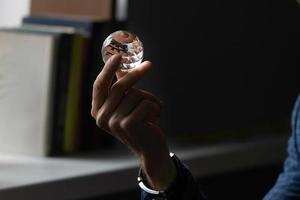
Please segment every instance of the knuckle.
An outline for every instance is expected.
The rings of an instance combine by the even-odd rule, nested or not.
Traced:
[[[95,118],[96,114],[96,112],[94,108],[92,108],[91,111],[91,113],[90,113],[93,118]]]
[[[97,92],[100,92],[104,86],[103,81],[100,80],[96,80],[93,85],[93,90]]]
[[[97,126],[103,129],[106,129],[107,125],[107,121],[106,116],[102,113],[101,113],[97,115],[96,124]]]
[[[121,130],[120,122],[117,118],[113,117],[111,117],[108,122],[108,125],[109,129],[115,132],[117,132]]]
[[[93,118],[96,119],[97,115],[98,109],[94,101],[92,101],[90,113]]]
[[[127,131],[129,131],[133,130],[134,126],[134,121],[132,119],[128,118],[123,120],[122,120],[120,124],[120,128],[121,126],[122,130]]]

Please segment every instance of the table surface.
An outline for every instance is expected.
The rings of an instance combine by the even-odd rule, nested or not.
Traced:
[[[113,150],[109,150],[67,157],[53,158],[42,158],[0,153],[0,199],[41,199],[45,200],[49,199],[72,199],[85,198],[119,192],[130,189],[134,189],[138,188],[136,179],[139,166],[136,159],[127,149],[120,147]],[[230,142],[219,144],[199,147],[195,146],[171,148],[171,151],[187,164],[194,176],[198,178],[239,170],[273,164],[282,163],[286,155],[287,137],[282,136],[273,138],[253,139],[242,142]]]

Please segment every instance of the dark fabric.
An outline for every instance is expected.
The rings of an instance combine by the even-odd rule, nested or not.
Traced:
[[[292,116],[292,134],[289,140],[288,147],[288,156],[285,161],[284,166],[284,171],[280,174],[276,183],[269,193],[265,196],[264,200],[289,200],[300,199],[300,157],[299,153],[300,135],[300,94],[296,102]]]
[[[150,194],[142,190],[141,195],[141,199],[144,200],[207,200],[204,196],[200,191],[196,182],[190,172],[187,166],[180,161],[176,156],[172,156],[173,160],[177,169],[177,175],[174,181],[173,182],[165,192],[163,195],[156,195]],[[147,185],[147,182],[146,181],[143,183]]]

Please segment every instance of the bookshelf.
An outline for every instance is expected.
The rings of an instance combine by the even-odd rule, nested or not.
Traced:
[[[98,128],[90,114],[90,109],[93,83],[103,65],[100,55],[102,41],[116,28],[122,28],[124,23],[119,23],[112,19],[112,1],[92,0],[80,7],[81,1],[73,2],[72,7],[68,7],[68,1],[48,1],[42,2],[32,0],[30,14],[21,17],[22,24],[12,27],[1,27],[0,31],[2,44],[0,54],[1,66],[3,77],[0,83],[4,91],[9,91],[15,95],[4,95],[5,100],[1,102],[2,109],[0,128],[3,145],[0,145],[0,151],[5,152],[19,153],[48,156],[59,155],[77,152],[84,150],[97,149],[107,146],[111,146],[113,142],[111,137],[106,133]],[[100,7],[107,12],[95,17],[95,11],[88,16],[91,7],[95,8]],[[24,62],[22,64],[14,61],[16,57],[23,57]],[[23,99],[23,105],[16,103],[17,99]],[[17,127],[11,118],[20,122]],[[50,13],[55,10],[60,8],[59,13]],[[22,134],[22,139],[14,136]],[[16,109],[16,105],[20,105],[21,109]],[[29,82],[23,79],[29,77]],[[80,8],[86,9],[81,13]],[[24,84],[20,84],[20,80],[24,81]],[[39,130],[33,134],[34,129]],[[7,136],[7,132],[13,133]],[[33,140],[39,138],[38,142]],[[48,11],[42,10],[50,8]],[[15,88],[14,84],[19,85]]]

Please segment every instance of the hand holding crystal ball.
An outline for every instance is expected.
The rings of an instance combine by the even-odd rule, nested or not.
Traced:
[[[143,45],[142,43],[136,35],[127,31],[120,30],[115,32],[114,32],[107,37],[103,43],[102,48],[102,56],[104,63],[113,55],[116,54],[120,54],[122,57],[120,69],[121,71],[125,72],[137,66],[142,62],[143,56]]]

